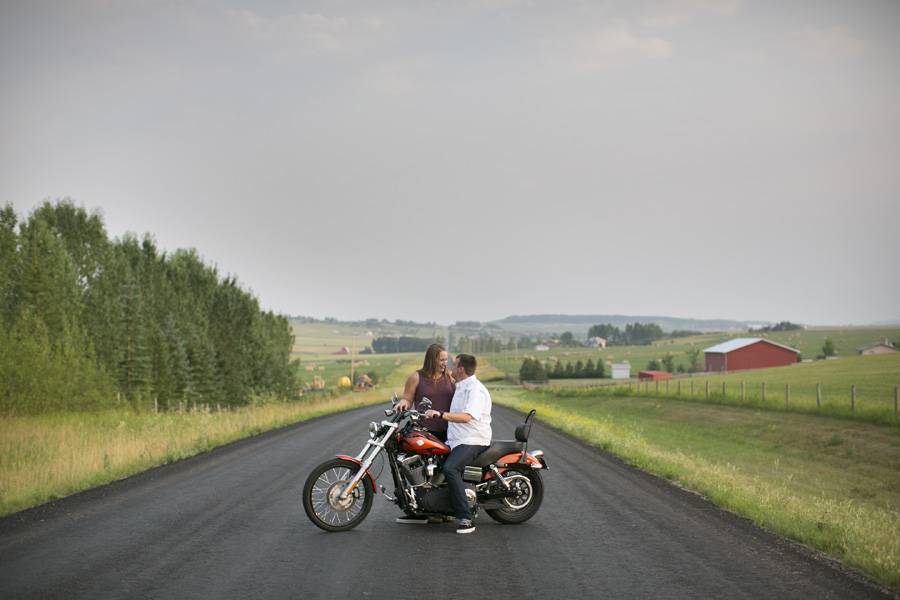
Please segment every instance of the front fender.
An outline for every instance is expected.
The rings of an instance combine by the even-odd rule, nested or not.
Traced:
[[[356,458],[344,455],[336,455],[336,458],[353,463],[361,467],[362,467],[361,461],[357,460]],[[373,489],[377,490],[377,486],[375,484],[375,480],[370,471],[367,470],[365,473],[369,478],[372,484]]]

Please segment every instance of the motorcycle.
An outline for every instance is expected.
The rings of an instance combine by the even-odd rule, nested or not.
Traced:
[[[378,455],[386,456],[393,485],[393,495],[387,495],[385,486],[381,487],[382,494],[410,517],[442,517],[454,515],[448,487],[441,468],[451,449],[418,424],[432,403],[426,398],[422,402],[423,409],[385,410],[385,420],[369,424],[369,440],[356,457],[340,455],[317,466],[308,477],[303,488],[303,506],[308,517],[317,527],[332,532],[349,530],[360,524],[371,511],[376,488],[376,478],[370,470]],[[542,470],[548,469],[542,450],[527,451],[527,444],[536,410],[531,410],[524,422],[515,428],[515,441],[494,441],[466,467],[463,474],[467,498],[473,517],[481,507],[493,520],[506,524],[520,524],[533,517],[540,507],[543,496]],[[391,400],[394,406],[400,401],[395,393]]]

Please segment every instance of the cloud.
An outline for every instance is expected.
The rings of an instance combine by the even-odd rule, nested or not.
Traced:
[[[736,13],[741,7],[743,0],[666,0],[649,8],[640,22],[649,27],[674,27],[693,20],[698,14],[710,13],[720,15],[731,15]]]
[[[866,41],[853,36],[846,26],[835,26],[828,29],[820,29],[809,26],[804,28],[789,30],[784,35],[788,40],[793,51],[801,57],[811,60],[837,60],[855,58],[866,53],[869,46]]]
[[[574,71],[591,71],[622,67],[634,61],[655,60],[665,59],[672,55],[673,49],[670,43],[661,38],[653,36],[642,36],[634,32],[626,21],[619,20],[610,25],[566,37],[560,36],[543,40],[543,50],[547,59],[555,66]]]

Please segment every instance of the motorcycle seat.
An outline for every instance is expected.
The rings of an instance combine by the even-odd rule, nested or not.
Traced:
[[[489,447],[475,458],[470,464],[470,466],[481,467],[485,467],[509,454],[520,453],[525,449],[525,443],[518,441],[493,441]]]

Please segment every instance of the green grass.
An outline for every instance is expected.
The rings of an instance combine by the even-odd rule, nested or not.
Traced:
[[[596,386],[593,395],[639,395],[659,398],[682,399],[779,411],[802,412],[820,415],[827,415],[882,424],[900,425],[900,420],[896,412],[896,388],[900,387],[900,354],[873,356],[859,356],[723,375],[699,376],[655,382],[592,380],[551,381],[551,387],[570,388],[572,394],[586,386]],[[855,387],[855,404],[851,391],[851,386]]]
[[[578,392],[548,389],[535,391],[493,390],[494,401],[524,411],[537,407],[538,419],[619,456],[634,465],[691,490],[781,536],[804,543],[865,572],[889,586],[900,587],[900,429],[851,420],[690,401],[632,396],[599,395],[588,390]]]

